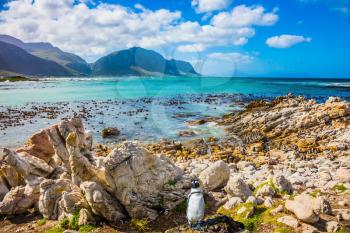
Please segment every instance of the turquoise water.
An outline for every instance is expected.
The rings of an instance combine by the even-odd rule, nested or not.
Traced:
[[[203,77],[199,78],[189,77],[167,77],[163,78],[141,77],[127,77],[123,78],[76,78],[46,79],[46,81],[40,82],[0,83],[0,105],[23,105],[29,102],[47,102],[70,101],[93,100],[122,99],[135,99],[143,97],[166,97],[184,94],[234,93],[249,94],[257,96],[270,96],[283,95],[289,93],[304,95],[308,97],[324,97],[335,95],[349,98],[350,86],[350,79],[288,79],[266,78],[223,78]]]
[[[323,101],[330,96],[339,96],[350,100],[350,79],[293,79],[259,78],[170,77],[161,78],[157,77],[124,77],[122,78],[63,78],[47,79],[37,82],[0,83],[0,146],[16,146],[21,144],[33,133],[52,124],[57,123],[60,119],[79,115],[84,119],[86,128],[92,130],[97,141],[105,142],[126,139],[151,141],[166,138],[184,140],[178,136],[178,131],[189,130],[195,131],[197,138],[211,135],[219,136],[224,133],[221,128],[211,124],[195,127],[190,126],[185,122],[208,116],[217,116],[239,108],[252,99],[264,97],[269,98],[290,93],[297,95],[304,95],[309,98],[314,98],[318,101]],[[103,140],[100,136],[100,132],[103,128],[111,126],[120,129],[121,134],[117,139]]]

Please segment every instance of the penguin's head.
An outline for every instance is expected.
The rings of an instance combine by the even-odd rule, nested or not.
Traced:
[[[192,180],[191,185],[192,183],[192,188],[199,188],[200,186],[200,184],[198,180]]]

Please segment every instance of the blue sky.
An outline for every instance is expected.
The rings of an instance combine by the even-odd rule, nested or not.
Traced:
[[[168,58],[184,59],[190,61],[199,72],[209,75],[228,76],[254,76],[350,78],[350,0],[246,0],[130,0],[107,0],[103,1],[81,0],[16,0],[9,2],[0,0],[1,5],[0,18],[0,33],[12,35],[25,41],[47,41],[69,52],[74,52],[91,62],[113,51],[133,46],[140,46],[156,50]]]

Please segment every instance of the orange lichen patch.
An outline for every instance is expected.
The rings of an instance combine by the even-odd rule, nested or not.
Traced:
[[[73,132],[69,133],[69,134],[66,139],[66,143],[69,145],[73,145],[76,144],[77,136],[77,134]]]
[[[317,146],[316,139],[312,138],[308,138],[306,139],[302,139],[297,142],[297,147],[298,147],[300,152],[304,153],[305,152],[309,152],[314,149],[317,150],[318,144]]]
[[[95,147],[95,152],[96,156],[101,157],[106,157],[112,150],[112,148],[102,144],[97,144]]]
[[[249,103],[246,107],[246,110],[252,110],[258,108],[265,107],[269,106],[268,102],[267,102],[264,100],[255,100],[257,101],[253,101]]]

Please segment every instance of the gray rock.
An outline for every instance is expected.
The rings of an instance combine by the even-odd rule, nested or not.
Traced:
[[[271,208],[272,207],[274,203],[273,199],[269,196],[265,198],[264,202],[264,206],[268,208]]]
[[[225,203],[223,207],[228,210],[229,209],[235,208],[235,207],[241,203],[243,203],[242,199],[238,197],[233,197],[231,198]]]
[[[9,192],[9,188],[7,186],[4,179],[0,176],[0,202],[2,201],[5,195]]]
[[[281,217],[277,219],[278,220],[276,221],[284,224],[295,229],[299,226],[298,220],[291,216],[286,215],[286,216]]]
[[[0,204],[0,213],[2,214],[9,215],[13,215],[27,213],[29,209],[35,207],[38,201],[39,197],[39,188],[36,184],[36,186],[25,185],[27,186],[19,186],[10,190],[5,196]]]
[[[225,190],[230,197],[239,197],[244,201],[250,196],[254,195],[253,194],[249,187],[240,177],[236,176],[234,177],[230,177],[230,178],[225,188]]]
[[[289,194],[293,192],[293,188],[292,185],[289,180],[288,180],[281,174],[274,176],[273,181],[274,185],[276,186],[279,191],[283,192],[287,192]]]
[[[78,224],[79,226],[88,225],[96,225],[97,222],[96,221],[91,212],[87,209],[83,209],[85,208],[81,209],[80,208],[79,215],[79,219]]]
[[[11,150],[5,148],[3,151],[5,159],[6,162],[11,166],[25,179],[26,183],[33,185],[39,183],[38,179],[40,179],[43,177],[47,177],[52,173],[54,169],[50,166],[43,160],[25,153],[21,153],[21,154]]]
[[[65,179],[60,179],[56,180],[46,180],[41,183],[40,187],[39,210],[45,218],[55,220],[60,219],[64,216],[70,216],[76,212],[83,208],[89,208],[88,204],[85,199],[81,192],[79,187],[72,183],[72,181]]]
[[[318,206],[314,206],[314,199],[308,195],[306,194],[301,194],[303,195],[296,196],[294,200],[287,200],[285,204],[286,209],[292,212],[296,215],[298,219],[307,223],[311,223],[312,224],[318,222],[319,218],[320,211],[320,207]]]
[[[246,203],[251,203],[255,205],[255,206],[258,205],[258,201],[256,197],[255,196],[251,196],[247,198]]]
[[[327,232],[335,232],[339,230],[340,228],[340,226],[338,222],[334,221],[330,221],[326,223],[326,228]]]
[[[108,155],[104,160],[104,166],[107,173],[110,174],[111,180],[108,181],[115,187],[113,193],[114,195],[126,209],[131,217],[136,218],[144,218],[155,219],[157,216],[157,211],[154,209],[161,207],[171,209],[184,200],[187,192],[190,187],[190,178],[184,175],[183,171],[174,164],[171,160],[164,156],[154,155],[137,143],[130,142],[126,142],[121,144]]]
[[[271,214],[274,215],[279,214],[277,213],[282,213],[284,209],[283,205],[279,205],[279,206],[272,210],[271,209]]]
[[[258,189],[255,194],[257,195],[255,196],[266,197],[268,196],[271,197],[275,195],[275,191],[274,190],[269,184],[266,184],[261,187],[259,188]]]
[[[211,191],[217,188],[222,187],[226,185],[230,175],[230,169],[227,164],[224,161],[220,160],[214,163],[200,173],[199,178],[202,184],[203,184],[203,188],[208,191]]]
[[[105,191],[101,186],[94,182],[84,182],[80,186],[91,209],[94,214],[98,215],[103,217],[113,224],[117,224],[126,217],[126,215],[122,206],[119,201]]]

